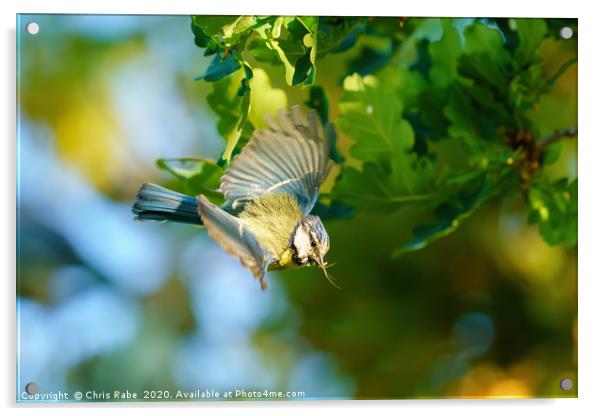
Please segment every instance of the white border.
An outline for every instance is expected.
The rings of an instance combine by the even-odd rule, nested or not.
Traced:
[[[15,31],[16,13],[188,14],[269,14],[450,16],[579,17],[579,85],[586,88],[579,88],[579,128],[581,135],[579,157],[580,194],[579,219],[579,399],[549,400],[466,400],[311,402],[279,403],[202,403],[129,405],[126,413],[151,415],[169,413],[197,414],[219,410],[224,413],[301,414],[311,413],[325,414],[340,410],[352,414],[363,414],[372,410],[388,414],[435,414],[464,415],[477,414],[506,415],[510,413],[543,412],[547,415],[590,414],[602,407],[602,395],[598,390],[601,367],[600,318],[602,276],[599,258],[601,249],[597,240],[602,234],[600,208],[601,171],[595,169],[602,164],[602,134],[598,125],[602,96],[600,85],[599,14],[585,1],[557,1],[535,2],[512,0],[490,2],[452,1],[423,1],[419,2],[384,0],[356,1],[285,2],[281,0],[189,1],[90,0],[76,3],[71,0],[21,0],[18,4],[2,2],[1,80],[2,90],[0,124],[6,130],[0,149],[2,180],[0,263],[3,267],[4,298],[2,357],[3,371],[0,380],[1,404],[8,409],[7,414],[30,414],[33,406],[15,406],[15,142]],[[122,408],[123,404],[101,405],[71,405],[51,406],[42,410],[48,414],[104,414]]]

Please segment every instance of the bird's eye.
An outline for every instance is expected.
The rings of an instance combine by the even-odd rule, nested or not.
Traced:
[[[311,246],[314,247],[318,246],[317,245],[317,242],[314,240],[311,241]]]

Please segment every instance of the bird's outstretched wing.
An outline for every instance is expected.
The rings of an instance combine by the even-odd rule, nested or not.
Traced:
[[[226,199],[226,204],[235,209],[239,208],[249,201],[266,193],[289,193],[297,198],[303,212],[308,215],[318,198],[319,189],[327,174],[331,165],[330,154],[336,140],[335,128],[329,123],[324,130],[317,113],[312,109],[306,118],[299,106],[293,106],[290,111],[280,110],[278,120],[268,119],[269,128],[256,130],[248,143],[233,161],[222,177],[220,188]]]
[[[213,239],[227,252],[239,258],[242,265],[250,269],[255,277],[259,279],[262,289],[267,287],[264,277],[267,269],[272,259],[259,243],[253,233],[237,218],[211,203],[202,195],[197,197],[199,213],[203,223],[207,228],[209,235]]]

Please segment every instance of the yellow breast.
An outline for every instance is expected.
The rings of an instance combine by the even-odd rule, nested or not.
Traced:
[[[292,253],[287,252],[290,238],[296,224],[303,218],[303,214],[295,197],[291,195],[283,193],[268,194],[248,203],[239,217],[242,221],[256,237],[258,241],[270,254],[276,263],[282,264],[282,267],[288,267],[289,263],[292,263]]]
[[[284,269],[292,267],[296,267],[297,265],[293,260],[292,255],[292,251],[290,248],[286,248],[276,260],[270,265],[269,270],[277,270]]]

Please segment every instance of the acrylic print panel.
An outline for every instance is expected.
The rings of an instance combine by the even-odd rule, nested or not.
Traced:
[[[577,397],[576,321],[577,317],[577,20],[565,19],[366,17],[18,15],[18,314],[17,400],[21,402],[82,401],[158,401],[550,397]]]

